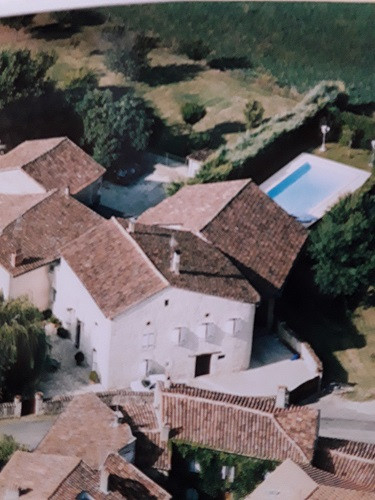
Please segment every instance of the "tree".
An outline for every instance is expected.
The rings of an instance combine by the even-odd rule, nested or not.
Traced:
[[[55,56],[44,52],[39,52],[35,57],[31,57],[30,50],[25,50],[11,51],[7,50],[0,52],[0,108],[11,102],[24,97],[41,95],[46,89],[49,83],[50,83],[46,76],[47,71],[55,63]]]
[[[43,368],[47,353],[47,341],[43,325],[43,315],[25,299],[19,299],[4,301],[1,297],[0,302],[0,382],[2,390],[2,396],[10,397],[27,389],[30,384],[38,378]]]
[[[148,53],[156,46],[156,42],[155,38],[146,35],[142,33],[136,33],[128,31],[125,26],[116,26],[107,31],[106,38],[112,45],[111,49],[106,52],[106,61],[109,68],[113,71],[122,73],[127,78],[134,80],[138,80],[144,73],[148,66]]]
[[[185,54],[191,59],[197,61],[204,59],[209,55],[211,51],[208,45],[200,39],[194,40],[184,40],[179,44],[178,51],[183,54]]]
[[[94,90],[98,88],[98,78],[96,74],[91,70],[86,71],[81,69],[79,75],[71,80],[65,88],[65,97],[69,104],[70,104],[76,109],[79,104],[87,93]]]
[[[28,28],[31,23],[32,23],[34,16],[34,14],[30,15],[27,15],[14,17],[4,18],[0,19],[0,23],[4,25],[6,25],[17,30],[19,30],[22,28]]]
[[[254,100],[248,102],[245,107],[244,114],[246,123],[246,127],[249,129],[259,126],[262,121],[264,112],[264,108],[259,101]]]
[[[181,106],[181,113],[182,117],[186,124],[193,125],[202,119],[206,114],[206,110],[204,106],[197,103],[187,102]]]
[[[315,281],[322,293],[334,297],[348,297],[365,292],[375,281],[375,184],[373,181],[368,188],[343,199],[328,212],[317,227],[310,234],[309,252],[314,262],[313,268],[315,276]]]
[[[135,95],[130,89],[118,100],[114,102],[112,93],[108,90],[104,91],[96,90],[87,92],[82,101],[76,107],[83,119],[84,131],[84,140],[87,145],[92,148],[93,158],[107,168],[111,166],[127,148],[133,148],[139,151],[146,149],[151,131],[152,122],[149,111],[143,100]]]

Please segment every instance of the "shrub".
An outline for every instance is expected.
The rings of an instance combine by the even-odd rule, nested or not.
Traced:
[[[370,145],[371,141],[375,138],[375,120],[370,117],[362,115],[358,115],[350,112],[342,112],[340,116],[340,121],[343,130],[346,127],[353,131],[352,146],[356,148],[370,149]]]
[[[339,139],[339,143],[344,146],[352,147],[353,143],[354,135],[355,135],[353,131],[351,130],[349,126],[345,125],[344,125],[341,131],[340,137]]]
[[[51,318],[52,314],[52,313],[51,309],[47,309],[42,312],[42,314],[44,319],[46,320]]]
[[[187,102],[181,106],[181,114],[184,121],[188,124],[193,125],[202,119],[206,114],[206,110],[203,105],[196,103]]]
[[[20,449],[20,445],[16,442],[12,436],[7,435],[3,435],[1,439],[0,440],[0,469],[2,469],[7,462],[8,462],[12,455],[16,450]]]
[[[69,339],[70,337],[70,332],[66,329],[60,326],[60,327],[57,328],[57,334],[60,338],[65,339]]]
[[[260,125],[262,121],[264,112],[264,108],[259,101],[254,100],[254,101],[248,101],[245,107],[244,114],[246,125],[248,129],[254,128]]]
[[[208,45],[199,39],[195,40],[183,41],[179,43],[178,51],[179,53],[186,54],[189,58],[193,60],[198,61],[205,59],[209,55],[211,51]]]
[[[89,375],[89,380],[93,382],[94,383],[100,383],[100,379],[96,371],[92,370]]]
[[[75,355],[74,357],[76,362],[77,366],[81,366],[84,360],[84,354],[80,351],[78,351]]]

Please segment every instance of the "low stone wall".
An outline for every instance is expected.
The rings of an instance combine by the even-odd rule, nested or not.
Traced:
[[[280,339],[289,347],[294,351],[299,354],[306,364],[311,371],[313,373],[321,378],[323,373],[323,367],[322,363],[312,348],[307,342],[303,341],[283,322],[279,322],[277,328],[277,332]]]

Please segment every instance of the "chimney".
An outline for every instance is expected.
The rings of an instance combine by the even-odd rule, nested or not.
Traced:
[[[4,155],[6,152],[7,146],[5,144],[4,145],[0,139],[0,155]]]
[[[181,251],[177,249],[173,252],[171,260],[170,271],[175,274],[178,275],[180,274],[180,261]]]
[[[15,252],[11,253],[10,260],[12,267],[17,267],[21,265],[23,261],[23,256],[22,251],[19,247]]]
[[[168,442],[170,434],[170,426],[166,425],[164,425],[161,427],[160,434],[160,438],[161,442]]]
[[[289,403],[289,392],[286,386],[278,386],[276,397],[276,402],[275,404],[276,408],[287,408]]]
[[[134,233],[135,229],[135,223],[136,221],[134,217],[128,219],[128,229],[127,227],[128,233]]]
[[[178,247],[178,243],[176,239],[174,234],[172,234],[170,239],[169,244],[170,247],[172,252]]]
[[[109,474],[108,472],[103,465],[100,470],[99,488],[102,493],[107,494],[108,494],[108,486]]]
[[[70,193],[70,189],[68,185],[67,187],[64,188],[64,193],[66,197],[69,197]]]
[[[118,405],[116,411],[114,411],[114,420],[112,424],[112,427],[118,427],[123,421],[124,416],[122,412],[118,409]]]

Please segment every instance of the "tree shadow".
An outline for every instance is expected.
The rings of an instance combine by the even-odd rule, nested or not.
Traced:
[[[353,348],[358,349],[366,346],[366,337],[358,331],[352,319],[352,313],[346,302],[340,299],[333,299],[321,295],[314,284],[310,259],[305,254],[297,264],[291,274],[278,307],[278,313],[296,333],[300,337],[309,343],[323,363],[323,383],[333,382],[348,383],[349,375],[338,359],[335,353]]]
[[[39,39],[43,39],[49,41],[57,40],[62,39],[67,39],[80,32],[81,30],[80,26],[63,26],[58,23],[52,23],[47,25],[35,26],[30,29],[30,32],[33,38]]]
[[[207,62],[208,66],[212,69],[218,69],[221,71],[237,69],[248,69],[252,67],[251,61],[246,57],[223,57],[211,59]]]
[[[205,68],[198,64],[170,64],[165,66],[160,66],[148,67],[143,70],[141,75],[140,80],[152,87],[156,87],[162,85],[166,85],[183,81],[187,81],[192,79]]]

